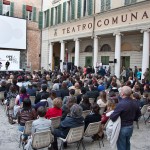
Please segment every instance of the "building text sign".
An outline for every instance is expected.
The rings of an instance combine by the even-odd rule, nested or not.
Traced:
[[[89,18],[66,24],[53,28],[50,29],[50,39],[60,38],[63,37],[68,36],[83,35],[87,33],[91,34],[92,37],[93,30],[94,29],[95,33],[98,31],[102,31],[111,29],[116,28],[114,29],[131,25],[137,25],[149,22],[150,24],[150,11],[149,6],[145,6],[148,8],[140,7],[132,9],[130,11],[126,9],[125,10],[109,12],[107,13],[103,13],[103,15],[96,16],[95,22],[94,23],[93,18]],[[95,24],[95,28],[94,28],[93,28],[93,24]]]

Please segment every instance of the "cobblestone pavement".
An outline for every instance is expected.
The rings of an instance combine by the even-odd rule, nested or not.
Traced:
[[[4,107],[2,106],[0,106],[0,150],[18,150],[22,149],[18,147],[19,143],[19,133],[17,130],[17,124],[13,125],[8,124],[8,120],[5,114]],[[139,122],[139,124],[140,128],[138,130],[135,124],[134,131],[131,141],[131,150],[150,150],[150,123],[146,123],[148,124],[146,126],[143,122],[143,120],[142,118]],[[90,138],[85,138],[84,141],[85,145],[87,150],[96,150],[100,149],[98,143],[96,142],[92,143]],[[104,147],[101,147],[101,150],[111,150],[111,149],[107,140],[105,138],[104,140]],[[72,145],[68,145],[68,150],[74,150],[76,149],[74,144],[70,144]]]

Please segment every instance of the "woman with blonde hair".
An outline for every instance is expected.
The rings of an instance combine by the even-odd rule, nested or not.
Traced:
[[[53,101],[53,108],[49,108],[47,112],[46,113],[45,118],[49,119],[55,117],[62,116],[62,108],[61,110],[62,104],[62,99],[60,98],[55,98]]]

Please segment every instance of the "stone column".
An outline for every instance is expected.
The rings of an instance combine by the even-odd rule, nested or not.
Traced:
[[[150,41],[150,36],[149,31],[150,33],[150,29],[146,29],[148,30],[144,30],[140,31],[143,33],[143,48],[142,63],[142,78],[140,79],[144,79],[143,73],[144,74],[147,68],[149,68],[149,55]]]
[[[113,34],[115,37],[115,58],[117,61],[115,64],[115,74],[117,77],[118,79],[120,77],[120,73],[121,61],[121,57],[120,59],[121,55],[121,33],[115,33]]]
[[[53,62],[53,47],[54,43],[51,42],[49,45],[49,69],[52,70]]]
[[[61,43],[61,47],[60,56],[61,63],[60,61],[60,68],[62,72],[63,70],[63,65],[65,52],[65,42],[63,41],[59,42]]]
[[[80,48],[79,43],[79,39],[75,39],[75,60],[74,65],[78,67],[79,65],[79,55],[80,53],[79,46]]]
[[[94,50],[93,55],[94,53],[93,60],[93,64],[95,70],[97,65],[98,59],[98,37],[96,35],[94,38]]]

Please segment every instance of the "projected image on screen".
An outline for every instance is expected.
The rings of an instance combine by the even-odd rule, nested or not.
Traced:
[[[14,18],[4,16],[0,16],[0,48],[11,48],[22,49],[26,49],[26,20]]]

